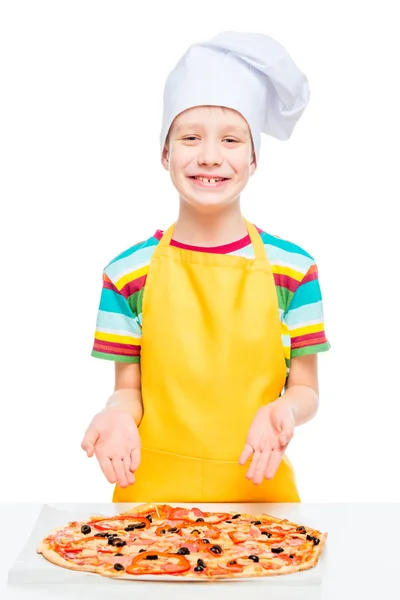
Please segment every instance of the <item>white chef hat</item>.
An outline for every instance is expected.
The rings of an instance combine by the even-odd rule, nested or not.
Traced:
[[[163,99],[163,113],[160,140],[162,152],[169,129],[175,117],[188,108],[205,105],[223,106],[237,110],[246,119],[252,135],[257,161],[260,154],[261,132],[281,140],[288,140],[296,124],[303,113],[309,101],[309,89],[307,77],[302,73],[282,46],[269,36],[257,33],[247,33],[227,31],[219,34],[209,40],[191,45],[168,76],[165,85]]]

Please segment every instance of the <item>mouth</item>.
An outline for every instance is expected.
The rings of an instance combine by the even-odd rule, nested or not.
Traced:
[[[196,185],[200,185],[202,187],[213,187],[211,188],[219,187],[227,183],[231,179],[223,177],[216,177],[210,178],[212,177],[194,176],[190,176],[189,179],[191,179]]]

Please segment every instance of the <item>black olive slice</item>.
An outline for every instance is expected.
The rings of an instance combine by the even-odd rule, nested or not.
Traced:
[[[120,563],[115,563],[114,565],[114,569],[118,571],[120,571],[124,570],[123,564],[122,566]]]
[[[279,554],[279,553],[284,552],[284,549],[280,547],[273,547],[272,549],[271,547],[271,552]]]
[[[88,525],[83,525],[81,528],[81,532],[85,535],[89,534],[91,531],[91,527]]]
[[[255,555],[249,555],[248,558],[255,562],[259,562],[259,557]]]
[[[220,545],[213,545],[209,550],[215,554],[220,554],[222,553],[222,549]]]
[[[189,555],[190,553],[189,549],[185,547],[180,547],[182,548],[178,549],[177,554],[182,555]]]
[[[148,555],[144,558],[147,560],[156,560],[158,559],[158,555],[156,554],[152,555]]]
[[[236,519],[240,517],[241,515],[242,514],[237,514],[231,517],[232,519]]]

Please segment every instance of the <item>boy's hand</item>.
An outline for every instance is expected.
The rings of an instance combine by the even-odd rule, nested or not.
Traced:
[[[89,426],[82,441],[81,448],[87,452],[88,458],[95,454],[105,476],[110,483],[117,483],[122,489],[136,482],[133,474],[137,469],[140,463],[140,450],[141,446],[138,428],[131,414],[124,410],[113,408],[106,408],[95,416]]]
[[[294,434],[295,420],[292,409],[288,405],[280,402],[279,399],[266,406],[261,407],[258,411],[252,423],[247,437],[245,446],[239,460],[239,464],[244,465],[254,452],[252,461],[246,475],[248,479],[252,480],[254,484],[260,484],[265,476],[266,479],[272,479],[275,474],[284,455],[287,447]]]

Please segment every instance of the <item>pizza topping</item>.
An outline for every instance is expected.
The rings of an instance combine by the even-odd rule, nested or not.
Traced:
[[[145,559],[148,560],[158,560],[158,555],[156,554],[149,554],[147,555],[146,555]]]
[[[152,523],[152,517],[149,513],[149,515],[146,515],[147,520],[151,523]]]
[[[214,553],[215,554],[220,554],[222,553],[222,549],[220,545],[213,545],[213,546],[209,548],[210,552]]]
[[[206,564],[204,563],[203,559],[199,558],[197,561],[197,566],[203,566],[201,567],[206,568]]]
[[[255,562],[259,562],[259,556],[254,555],[250,555],[247,557]]]
[[[271,550],[271,552],[278,554],[284,552],[284,549],[281,547],[272,547]]]
[[[177,554],[184,555],[188,555],[190,554],[190,550],[186,547],[182,547],[178,549]]]
[[[292,546],[296,546],[303,545],[304,543],[304,539],[295,538],[293,539],[289,539],[286,541],[287,545]]]
[[[313,541],[314,537],[312,535],[308,534],[307,533],[306,538],[308,541]]]
[[[165,553],[160,553],[157,555],[160,560],[147,560],[147,556],[152,553],[145,553],[137,554],[132,560],[131,565],[127,567],[126,572],[130,574],[143,574],[147,573],[158,574],[169,574],[185,572],[190,569],[190,564],[186,557],[182,555],[173,555]]]
[[[203,541],[202,542],[206,544],[208,544],[211,542],[206,538],[205,538],[201,540]]]
[[[118,537],[113,537],[115,536],[108,538],[108,544],[114,546],[116,546],[118,542],[122,542],[122,539]],[[126,544],[126,542],[125,541],[122,545]]]
[[[191,534],[199,534],[200,536],[201,532],[201,531],[197,529],[195,529],[191,531]]]
[[[88,525],[83,525],[81,528],[81,532],[85,535],[89,534],[91,531],[91,527]]]
[[[255,525],[261,525],[262,523],[261,521],[257,520],[256,521],[252,521],[252,524]]]
[[[272,535],[273,534],[267,531],[262,531],[261,533],[262,535],[266,535],[269,538],[271,538]]]
[[[118,571],[120,571],[124,570],[123,564],[122,566],[120,563],[115,563],[114,565],[114,569]]]
[[[300,533],[305,534],[307,533],[305,528],[304,526],[300,526],[296,528],[296,531]]]
[[[313,537],[314,545],[318,545],[320,543],[320,539],[316,537]]]
[[[231,517],[232,519],[236,519],[240,517],[242,515],[239,514],[237,514]]]
[[[123,554],[119,552],[118,552],[113,555],[115,556],[123,556]]]
[[[130,524],[126,527],[123,529],[128,532],[138,529],[144,529],[146,526],[147,525],[143,522],[139,523]]]
[[[109,534],[107,533],[97,533],[93,536],[96,537],[103,538],[108,537]]]
[[[107,531],[118,530],[122,528],[120,522],[128,520],[134,521],[145,524],[140,526],[142,528],[149,528],[151,524],[147,518],[139,516],[133,515],[120,515],[113,520],[112,518],[108,517],[89,522],[89,525],[100,531]]]
[[[196,566],[194,569],[194,571],[199,572],[204,571],[205,569],[205,567],[200,566]]]
[[[203,522],[206,520],[203,518],[198,518],[197,517],[196,522]]]

